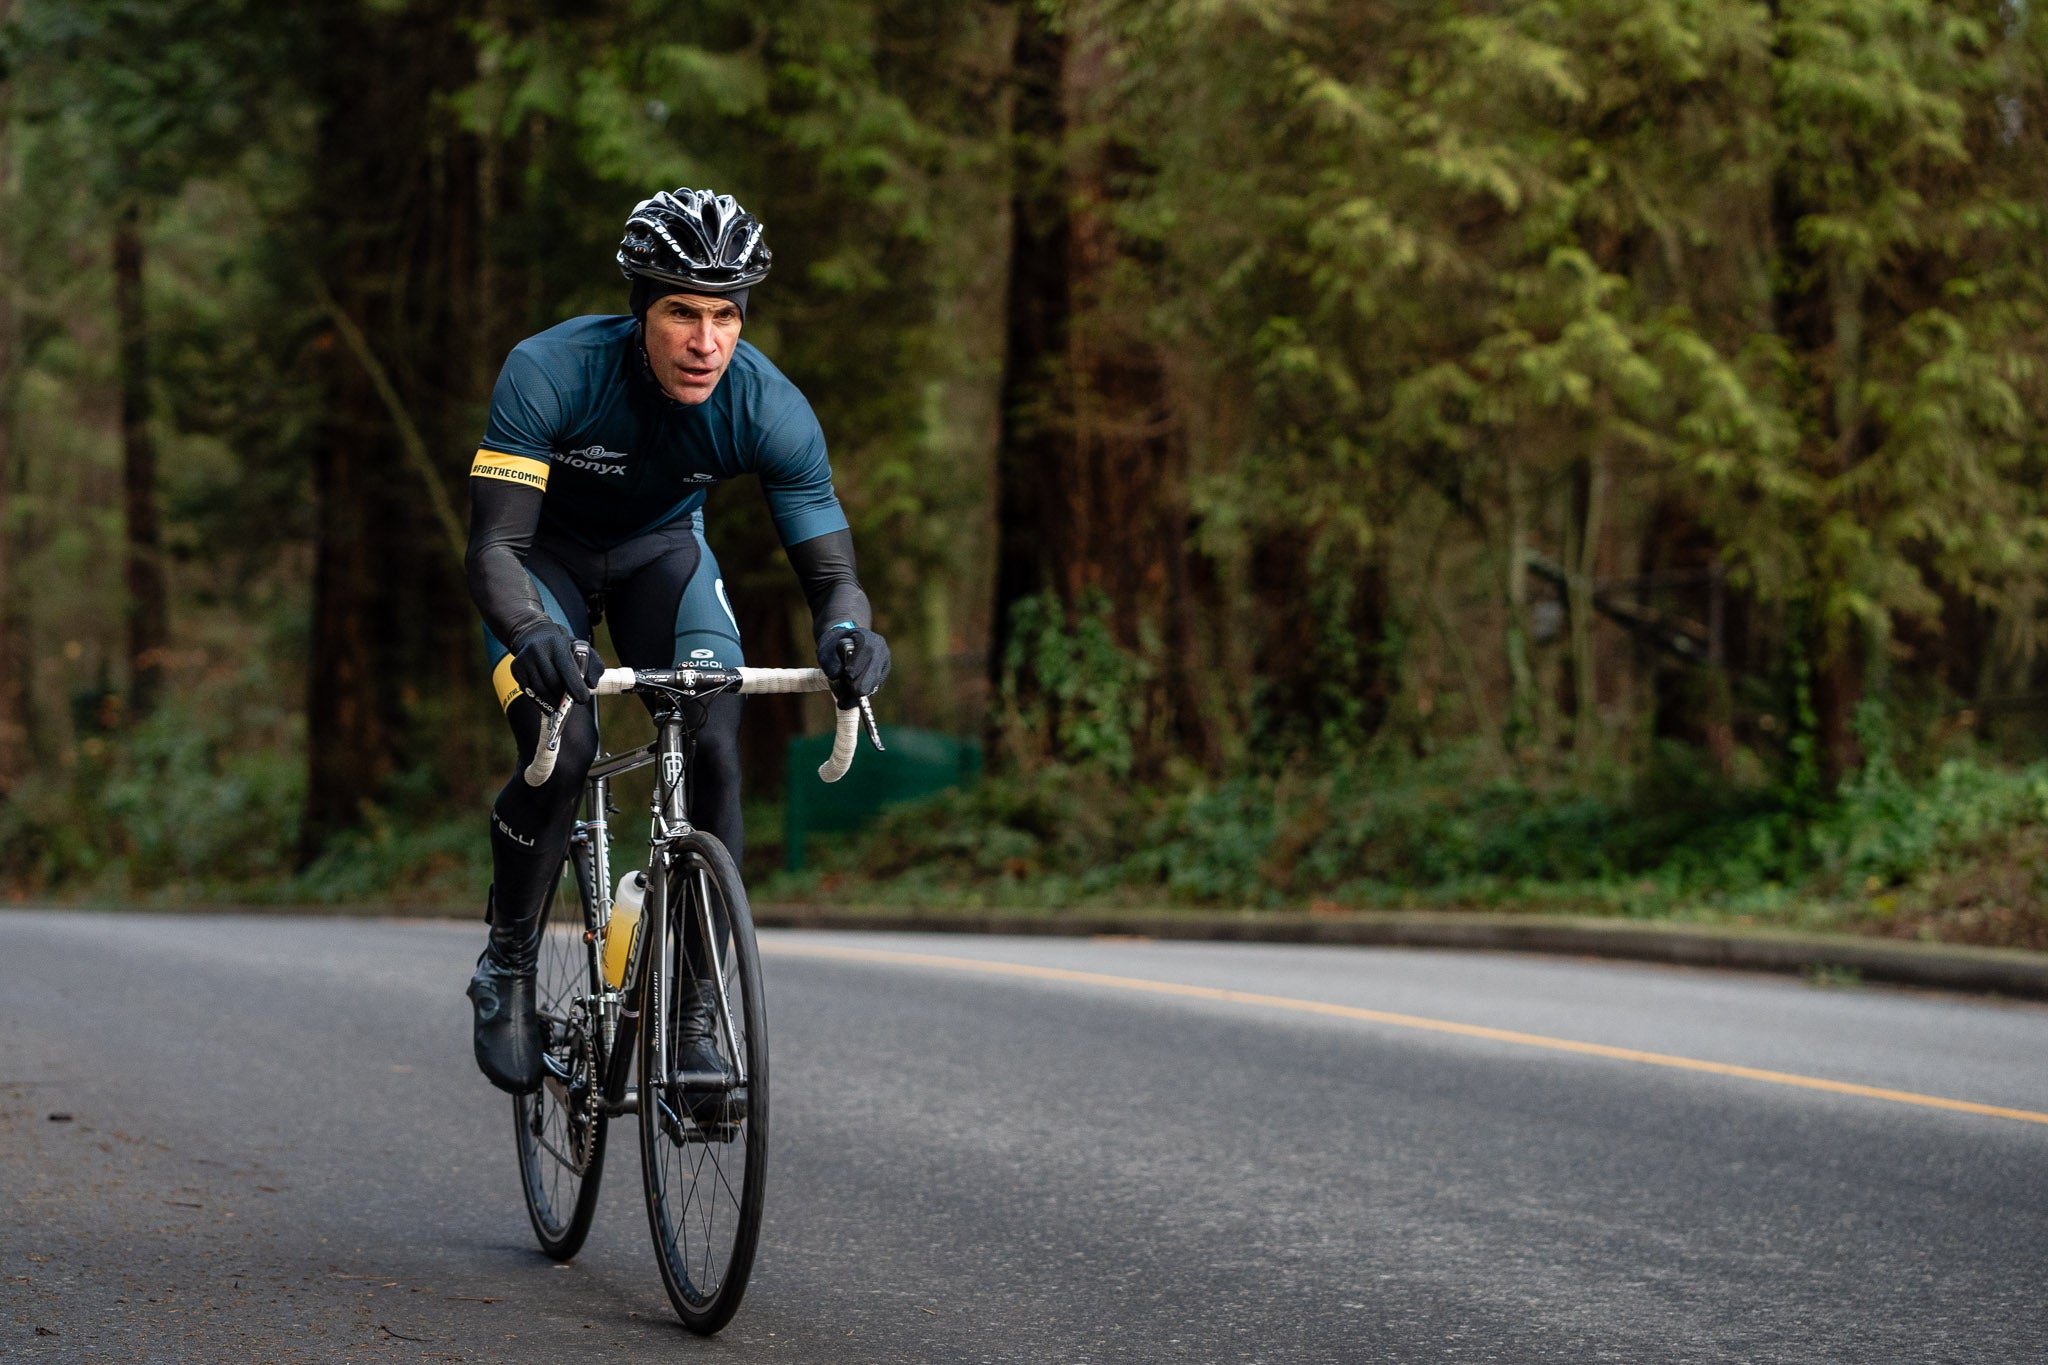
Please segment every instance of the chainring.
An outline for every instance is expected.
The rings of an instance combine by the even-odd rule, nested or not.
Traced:
[[[571,1168],[579,1177],[588,1171],[591,1161],[599,1117],[599,1100],[597,1047],[585,1005],[580,1001],[571,1007],[566,1023],[549,1041],[549,1050],[569,1071],[565,1102],[558,1100],[563,1117]],[[550,1089],[549,1098],[557,1098]],[[541,1115],[536,1113],[537,1127]]]

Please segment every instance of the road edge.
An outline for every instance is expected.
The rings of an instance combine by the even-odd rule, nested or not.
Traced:
[[[1111,937],[1493,951],[1629,960],[1688,967],[1798,974],[2048,1002],[2048,952],[1801,932],[1742,926],[1473,911],[1349,911],[1333,914],[1274,911],[901,911],[772,903],[753,906],[753,919],[762,928],[848,931],[1079,937]],[[403,919],[481,920],[475,906],[365,904],[296,905],[190,904],[133,907],[16,903],[0,909],[156,914],[225,914]]]
[[[2048,953],[1734,927],[1472,912],[1357,912],[1334,916],[1266,911],[1231,914],[1171,912],[976,912],[916,913],[845,910],[809,905],[764,905],[753,908],[756,926],[767,928],[884,932],[1143,937],[1162,939],[1453,949],[1611,958],[1682,966],[1787,973],[1853,973],[1865,981],[2048,1001]]]

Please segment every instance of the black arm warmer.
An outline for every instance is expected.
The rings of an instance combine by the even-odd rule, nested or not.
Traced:
[[[497,479],[472,477],[471,484],[471,519],[465,563],[471,596],[491,631],[508,647],[515,645],[519,635],[549,620],[520,558],[532,545],[543,498],[543,491]]]
[[[787,546],[785,550],[796,573],[813,616],[814,638],[822,638],[826,630],[836,623],[850,620],[863,629],[872,627],[871,604],[857,582],[853,541],[850,531],[840,530]]]

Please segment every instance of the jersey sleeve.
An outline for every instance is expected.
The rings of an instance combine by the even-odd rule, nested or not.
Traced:
[[[791,386],[779,415],[781,419],[770,426],[755,451],[756,469],[781,541],[786,547],[849,527],[835,491],[823,433],[811,407]]]
[[[494,387],[484,438],[471,469],[471,477],[506,481],[545,492],[551,459],[564,412],[561,395],[551,376],[524,342],[510,353]]]

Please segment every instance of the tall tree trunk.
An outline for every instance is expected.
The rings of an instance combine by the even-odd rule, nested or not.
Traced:
[[[160,695],[168,636],[168,608],[156,497],[156,451],[150,424],[150,382],[148,325],[144,291],[144,247],[140,208],[131,202],[117,216],[113,239],[114,298],[117,323],[126,540],[127,647],[131,673],[130,714],[137,719],[151,712]]]
[[[13,167],[12,82],[0,95],[0,800],[4,798],[27,772],[28,760],[25,671],[29,655],[18,615],[11,494],[16,476],[15,423],[17,394],[15,290],[17,278],[12,240]],[[11,20],[14,5],[11,0],[0,0],[0,26]]]
[[[359,823],[365,805],[376,799],[393,766],[396,728],[395,686],[380,686],[380,675],[392,666],[389,636],[377,620],[378,574],[384,568],[376,492],[388,472],[351,429],[346,436],[324,440],[316,461],[314,488],[316,504],[313,632],[307,695],[309,783],[302,852],[306,861],[317,855],[332,836]],[[338,393],[332,401],[339,411],[363,410]]]
[[[496,342],[479,336],[478,267],[470,250],[481,193],[475,141],[456,127],[447,99],[475,70],[467,27],[476,5],[450,0],[389,13],[343,7],[328,11],[323,46],[338,56],[318,73],[316,94],[323,106],[314,161],[319,219],[304,225],[316,268],[340,311],[360,329],[394,391],[381,395],[364,362],[339,342],[325,348],[328,402],[314,470],[317,508],[311,670],[307,692],[309,784],[300,856],[308,860],[386,797],[389,780],[405,766],[446,768],[464,736],[420,705],[461,685],[484,686],[481,655],[461,570],[420,479],[439,478],[444,496],[456,496],[478,433],[465,428],[477,373],[470,348]],[[404,408],[440,469],[422,471],[408,456],[392,410]],[[417,724],[431,713],[444,723]]]
[[[1152,734],[1180,752],[1206,758],[1218,747],[1206,724],[1195,684],[1202,576],[1190,559],[1184,436],[1172,412],[1164,368],[1134,315],[1112,299],[1121,250],[1113,222],[1120,146],[1101,134],[1115,99],[1109,41],[1093,5],[1070,5],[1056,29],[1036,5],[1023,5],[1013,52],[1015,92],[1015,190],[1002,441],[998,452],[997,585],[992,670],[1000,681],[1008,649],[1008,614],[1019,599],[1049,589],[1071,613],[1095,593],[1107,600],[1116,643],[1158,665],[1148,705]]]
[[[1510,692],[1503,742],[1508,754],[1518,757],[1537,737],[1539,701],[1537,676],[1529,651],[1528,626],[1530,604],[1527,559],[1530,546],[1530,496],[1527,473],[1517,452],[1508,451],[1505,475],[1507,496],[1506,561],[1503,567],[1506,613],[1504,648],[1508,665]]]
[[[1567,522],[1566,556],[1571,574],[1568,590],[1573,685],[1573,747],[1576,761],[1583,766],[1594,761],[1601,736],[1598,702],[1598,664],[1594,599],[1607,497],[1607,465],[1604,452],[1594,451],[1579,474],[1577,496]]]
[[[989,664],[991,684],[1002,685],[1010,641],[1011,613],[1017,603],[1054,586],[1045,524],[1060,499],[1060,472],[1068,466],[1073,431],[1064,398],[1071,301],[1068,275],[1070,224],[1064,175],[1066,39],[1034,0],[1020,2],[1013,54],[1013,193],[1001,423],[996,462],[996,567]]]
[[[1827,210],[1809,191],[1815,176],[1796,161],[1797,151],[1778,166],[1772,181],[1770,207],[1775,263],[1772,300],[1775,328],[1788,346],[1801,420],[1801,460],[1829,486],[1819,510],[1822,517],[1837,509],[1837,499],[1856,496],[1839,490],[1839,481],[1874,444],[1860,395],[1866,281],[1839,258],[1843,248],[1811,245],[1799,230],[1810,215]],[[1823,780],[1831,789],[1862,763],[1852,721],[1864,694],[1862,629],[1853,621],[1829,622],[1818,609],[1808,614],[1804,638],[1792,642],[1812,666],[1817,747]],[[1815,567],[1816,603],[1826,600],[1827,579],[1840,569],[1823,559]],[[1770,7],[1774,25],[1784,25],[1783,4],[1775,0]]]

